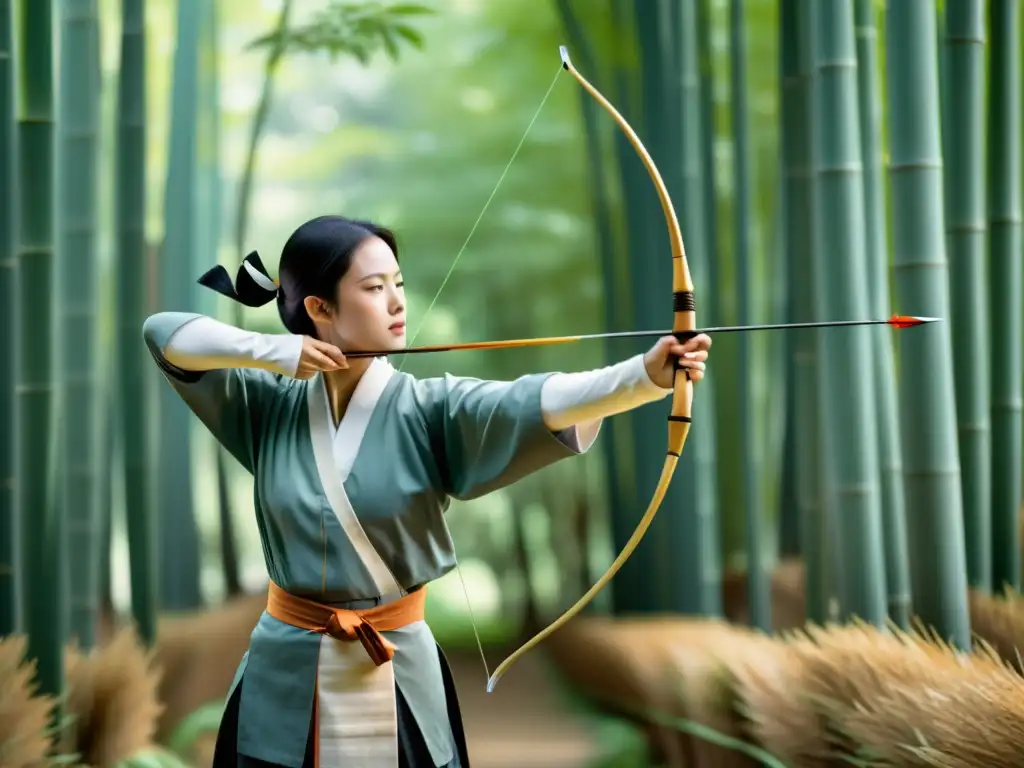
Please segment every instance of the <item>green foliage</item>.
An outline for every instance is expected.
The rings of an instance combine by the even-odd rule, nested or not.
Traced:
[[[190,768],[189,764],[183,761],[174,754],[166,750],[155,747],[154,748],[142,751],[118,763],[115,768]]]
[[[208,733],[215,732],[219,729],[225,706],[224,701],[219,700],[209,702],[189,714],[176,726],[167,743],[171,751],[182,757],[189,755],[194,745],[199,738]]]
[[[284,54],[297,53],[326,53],[333,62],[343,56],[351,56],[364,65],[368,64],[373,56],[382,49],[392,61],[398,61],[401,41],[418,48],[422,48],[423,38],[420,32],[408,23],[407,19],[434,13],[430,8],[411,3],[389,5],[379,2],[350,3],[334,0],[325,8],[315,13],[307,24],[283,30],[276,30],[251,42],[247,49],[276,48],[284,39]]]

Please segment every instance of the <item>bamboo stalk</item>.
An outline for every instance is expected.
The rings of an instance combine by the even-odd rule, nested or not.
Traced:
[[[21,342],[19,350],[20,379],[17,386],[18,432],[18,488],[22,535],[24,615],[29,657],[38,660],[37,674],[42,694],[58,696],[64,688],[63,650],[66,627],[64,565],[65,525],[55,489],[55,429],[58,403],[54,377],[55,302],[53,181],[54,177],[54,89],[53,0],[21,0],[17,9],[18,35],[16,70],[18,77],[18,190],[19,194],[18,301]]]
[[[818,266],[815,242],[817,202],[813,169],[818,154],[813,123],[817,108],[815,96],[815,5],[786,0],[795,4],[786,20],[794,26],[794,68],[797,81],[796,104],[792,118],[792,129],[797,152],[790,170],[792,196],[787,207],[787,228],[792,240],[790,247],[795,271],[800,275],[796,282],[793,321],[810,321],[818,318],[821,306],[816,285]],[[831,593],[827,540],[828,520],[825,490],[823,426],[820,417],[821,384],[820,363],[820,332],[815,329],[797,333],[794,346],[795,399],[798,404],[798,490],[801,548],[806,564],[807,613],[810,620],[823,623],[828,615],[828,599]]]
[[[10,635],[21,629],[20,538],[20,522],[15,491],[17,442],[15,386],[20,377],[17,355],[18,276],[15,246],[14,197],[16,193],[14,178],[16,160],[14,123],[13,10],[10,0],[0,0],[0,302],[1,324],[8,331],[0,333],[0,358],[9,362],[0,368],[0,404],[3,408],[3,422],[12,426],[5,430],[0,445],[0,636]]]
[[[961,491],[953,384],[952,341],[947,323],[901,339],[899,346],[899,387],[908,534],[911,550],[911,580],[915,612],[942,637],[965,649],[971,646],[968,608]],[[902,0],[886,6],[886,62],[895,288],[900,305],[947,318],[950,308],[950,291],[944,240],[939,95],[936,41],[936,8],[932,0]]]
[[[608,172],[603,151],[601,112],[600,106],[585,90],[579,89],[578,95],[586,144],[590,201],[596,232],[597,244],[602,276],[604,320],[606,327],[612,328],[620,326],[622,285],[616,278],[616,267],[618,248],[616,235],[612,223],[612,209],[610,203]],[[604,476],[611,510],[624,509],[626,499],[618,463],[623,441],[621,434],[623,425],[610,420],[604,425],[609,429],[603,440],[602,457],[605,469]],[[578,16],[569,0],[556,0],[555,7],[570,46],[585,71],[598,72],[597,61]],[[607,360],[619,359],[617,353],[619,345],[613,342],[605,346]]]
[[[730,0],[730,61],[735,202],[734,227],[737,312],[740,324],[749,324],[752,304],[749,285],[752,263],[750,198],[752,193],[748,129],[746,72],[746,38],[743,0]],[[745,523],[751,624],[767,632],[771,626],[770,580],[764,559],[765,515],[759,475],[755,468],[754,450],[755,412],[751,370],[753,354],[749,336],[740,336],[737,353],[739,363],[738,384],[738,418],[742,456],[742,500]]]
[[[196,206],[198,154],[197,150],[199,66],[200,0],[180,0],[177,4],[177,27],[173,66],[168,160],[164,197],[164,236],[159,269],[159,293],[161,304],[186,312],[196,305],[191,269],[199,242],[198,211]],[[157,526],[161,540],[159,590],[161,604],[172,610],[192,609],[201,605],[199,581],[199,537],[194,514],[191,436],[193,421],[187,406],[170,386],[161,386],[157,400],[159,414],[157,452]]]
[[[908,544],[907,540],[894,359],[894,339],[883,329],[872,329],[871,342],[875,366],[874,381],[878,418],[881,507],[889,619],[902,629],[909,629],[911,605]],[[862,159],[864,171],[865,253],[868,271],[868,303],[870,312],[887,314],[890,308],[889,257],[885,213],[885,193],[882,163],[881,121],[881,100],[877,56],[877,33],[873,0],[856,0],[855,15],[858,63],[858,88]]]
[[[122,0],[121,60],[118,87],[118,138],[116,156],[116,213],[118,284],[118,373],[120,392],[124,494],[127,523],[132,609],[141,639],[150,646],[155,642],[158,599],[157,587],[159,555],[157,544],[151,439],[152,431],[151,365],[147,364],[145,346],[139,343],[140,330],[147,313],[147,256],[145,239],[146,135],[145,0]]]
[[[58,250],[60,259],[61,303],[60,354],[63,365],[63,502],[67,518],[69,545],[68,551],[70,630],[83,649],[94,645],[99,605],[99,524],[97,504],[97,485],[101,448],[99,442],[99,397],[97,357],[98,340],[96,239],[98,184],[97,177],[100,87],[96,28],[99,24],[96,0],[66,0],[61,9],[62,53],[60,63],[61,120],[59,128],[58,181],[60,216]]]
[[[721,580],[722,576],[719,498],[717,483],[715,390],[713,370],[706,373],[700,402],[703,415],[691,427],[688,446],[691,460],[681,466],[683,474],[680,487],[689,489],[689,499],[680,510],[678,535],[673,537],[681,555],[673,560],[677,565],[673,577],[695,585],[686,602],[673,605],[676,610],[708,616],[720,616],[722,612]],[[710,275],[712,259],[707,237],[708,209],[715,201],[704,197],[703,134],[709,124],[703,114],[706,107],[701,98],[700,57],[696,3],[676,3],[677,15],[673,24],[678,33],[678,60],[675,67],[680,79],[679,111],[681,199],[680,222],[685,235],[691,273],[705,288],[701,295],[711,295]],[[713,306],[713,299],[702,306]]]
[[[1024,359],[1020,345],[1024,344],[1022,296],[1022,268],[1021,95],[1020,10],[1017,0],[994,0],[989,4],[991,40],[989,70],[990,82],[988,152],[989,293],[991,354],[990,406],[991,410],[991,468],[992,588],[1001,589],[1007,584],[1019,590],[1021,582],[1020,540],[1017,523],[1022,487],[1022,380]]]
[[[962,475],[962,490],[968,581],[972,587],[987,591],[992,587],[992,533],[991,423],[989,411],[989,339],[985,296],[986,248],[984,140],[985,66],[985,4],[979,0],[946,0],[946,55],[948,107],[944,110],[950,129],[944,133],[946,180],[946,233],[949,252],[953,344],[972,362],[954,366],[958,443]]]
[[[856,330],[821,345],[826,429],[831,438],[827,456],[836,485],[832,491],[842,549],[843,589],[840,606],[841,617],[856,616],[879,627],[887,620],[881,509],[878,483],[879,471],[871,340],[865,330]],[[835,257],[820,259],[819,284],[829,303],[825,314],[864,315],[868,308],[864,231],[864,196],[857,93],[857,58],[852,4],[828,3],[819,6],[816,33],[819,105],[816,144],[821,153],[817,165],[819,206],[816,211],[819,254],[824,254],[833,246]],[[846,126],[844,131],[834,130],[837,125]]]
[[[718,188],[716,180],[716,129],[714,87],[714,57],[712,45],[711,22],[713,0],[696,0],[696,26],[700,76],[701,168],[701,196],[705,213],[704,238],[708,255],[719,253],[718,220]],[[704,308],[703,314],[709,323],[719,323],[718,300],[719,292],[718,265],[717,258],[708,258],[706,268]]]

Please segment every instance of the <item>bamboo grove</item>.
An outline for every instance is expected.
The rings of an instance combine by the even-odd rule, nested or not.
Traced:
[[[559,2],[564,27],[578,62],[610,90],[638,70],[641,91],[626,111],[666,177],[678,206],[703,313],[718,323],[757,322],[766,313],[791,322],[884,316],[893,311],[944,318],[921,333],[895,334],[885,327],[799,331],[730,345],[697,395],[696,420],[663,536],[621,571],[616,598],[619,609],[719,615],[723,557],[735,551],[720,540],[726,526],[741,523],[752,624],[771,629],[770,572],[778,556],[799,556],[806,565],[807,617],[818,622],[858,618],[879,627],[921,620],[959,647],[971,646],[967,588],[998,592],[1020,584],[1021,418],[1020,10],[1016,2],[744,2],[638,3],[633,14],[613,2],[616,57],[600,57],[612,44],[607,30],[586,35],[582,12]],[[778,168],[753,168],[745,73],[750,69],[747,13],[775,13],[778,57]],[[609,199],[620,182],[630,255],[662,249],[657,207],[625,152],[614,169],[591,160],[592,184]],[[631,415],[635,433],[605,436],[631,460],[637,499],[622,491],[613,506],[633,510],[653,484],[657,435],[660,411]],[[665,269],[654,257],[609,291],[608,301],[634,306],[629,320],[640,327],[657,322],[658,304],[640,299],[669,282]],[[759,238],[750,200],[766,198],[776,236]],[[706,36],[709,23],[729,33],[726,55],[716,57]],[[604,142],[603,116],[583,109],[590,141]],[[767,354],[778,359],[782,350],[788,366],[762,376]],[[751,251],[765,249],[764,274],[754,275]],[[778,535],[765,528],[768,504],[778,511]],[[759,193],[757,171],[778,182],[767,195]],[[647,559],[666,564],[668,572],[644,573]],[[623,512],[617,524],[630,533],[632,517]]]
[[[815,322],[909,314],[943,321],[898,335],[885,325],[740,334],[716,342],[714,363],[697,392],[691,436],[656,525],[612,584],[614,614],[665,613],[718,617],[728,614],[727,574],[740,561],[751,625],[765,631],[777,625],[771,580],[779,559],[799,559],[807,620],[908,628],[918,619],[955,648],[972,646],[971,596],[1020,589],[1024,434],[1021,9],[1018,0],[728,0],[609,0],[592,13],[583,0],[549,0],[548,9],[578,68],[628,117],[656,162],[676,203],[704,325]],[[41,693],[58,697],[66,688],[69,641],[89,650],[99,643],[98,621],[111,604],[111,540],[122,525],[128,545],[132,620],[145,645],[157,646],[159,613],[200,608],[201,549],[192,495],[196,440],[186,409],[159,380],[139,336],[144,316],[160,306],[214,313],[192,278],[224,252],[233,264],[246,248],[255,169],[278,66],[284,56],[328,52],[365,63],[380,50],[397,61],[400,41],[419,46],[418,5],[326,3],[341,39],[310,40],[327,15],[299,28],[292,0],[281,1],[277,26],[252,47],[265,56],[265,70],[238,187],[232,238],[225,243],[219,104],[221,41],[218,2],[173,2],[176,38],[160,230],[147,220],[153,178],[147,167],[147,1],[119,0],[117,26],[101,24],[100,0],[0,0],[0,372],[3,436],[0,446],[0,636],[25,636]],[[628,143],[585,94],[580,94],[577,134],[608,332],[666,326],[668,245],[654,191]],[[609,420],[602,429],[603,488],[615,550],[631,535],[663,463],[664,403]],[[751,101],[750,72],[770,65],[750,51],[775,51],[778,125],[765,130]],[[224,570],[229,596],[240,593],[224,457],[213,451],[218,469]],[[105,79],[101,59],[105,39],[117,36],[117,77]],[[771,45],[751,34],[753,13],[770,17]],[[611,361],[642,348],[617,338],[606,345]],[[112,200],[110,222],[100,215],[104,198]]]

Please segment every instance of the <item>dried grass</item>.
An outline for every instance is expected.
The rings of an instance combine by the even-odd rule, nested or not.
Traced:
[[[612,708],[628,708],[665,706],[668,689],[664,686],[667,661],[667,645],[663,639],[666,632],[679,624],[679,619],[652,618],[648,619],[616,619],[589,616],[574,619],[552,636],[545,645],[564,674],[585,693],[597,701]]]
[[[1024,673],[1024,665],[1021,658],[1024,653],[1024,600],[1018,592],[1007,588],[1001,598],[973,590],[969,594],[970,619],[973,632],[996,650],[1001,658],[1011,665],[1020,673]]]
[[[24,660],[28,641],[23,635],[0,638],[0,764],[6,768],[36,768],[47,765],[52,743],[50,732],[50,720],[55,701],[49,697],[37,695],[35,682],[36,662]]]
[[[745,733],[749,739],[790,766],[806,766],[810,768],[826,765],[821,756],[827,754],[827,743],[823,736],[818,713],[809,699],[803,694],[806,669],[795,649],[812,643],[806,635],[798,635],[787,641],[765,639],[720,656],[727,673],[737,713],[745,722]]]
[[[686,675],[691,690],[703,689],[700,659],[707,658],[704,668],[709,673],[716,668],[706,650],[713,642],[699,640],[709,634],[719,635],[733,630],[723,623],[710,620],[690,620],[677,617],[655,617],[620,619],[601,617],[585,617],[573,620],[548,640],[546,647],[561,671],[573,685],[595,703],[643,724],[649,730],[649,738],[665,765],[684,765],[683,755],[692,748],[690,738],[679,733],[675,726],[658,724],[648,713],[654,712],[673,717],[684,716],[684,700],[680,695],[680,675]],[[705,647],[703,656],[698,652],[688,657],[680,649]]]
[[[152,745],[162,708],[157,694],[161,672],[154,663],[152,654],[139,641],[134,629],[126,627],[115,632],[110,642],[83,654],[75,648],[69,648],[67,658],[68,699],[67,710],[74,718],[71,728],[69,750],[79,753],[81,761],[95,768],[108,768]]]
[[[991,650],[984,648],[977,653],[955,659],[952,654],[932,679],[894,682],[882,693],[859,704],[847,717],[845,727],[850,736],[862,744],[870,765],[879,767],[936,766],[943,768],[1024,768],[1024,681]]]
[[[708,727],[727,737],[749,741],[746,725],[737,707],[731,664],[733,660],[758,657],[770,651],[773,645],[769,638],[749,630],[712,621],[688,621],[677,628],[670,639],[674,678],[671,682],[678,698],[672,713]],[[695,736],[683,736],[683,742],[688,766],[695,768],[752,768],[761,764],[739,752]]]

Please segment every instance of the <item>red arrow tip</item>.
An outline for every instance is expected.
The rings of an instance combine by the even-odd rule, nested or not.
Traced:
[[[913,316],[893,315],[887,322],[887,324],[898,329],[903,329],[917,326],[922,324],[936,321],[938,318],[918,317]]]

